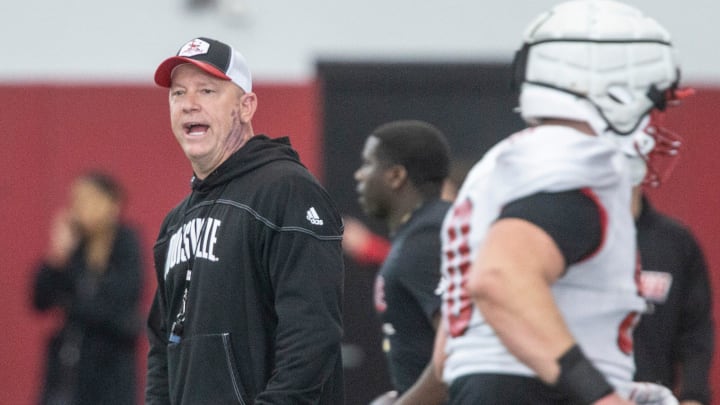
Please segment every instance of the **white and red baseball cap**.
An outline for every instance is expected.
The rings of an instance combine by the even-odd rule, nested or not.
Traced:
[[[244,57],[230,46],[217,40],[203,37],[198,37],[188,42],[180,48],[176,56],[171,57],[163,61],[156,70],[154,78],[156,85],[169,88],[171,84],[171,77],[174,68],[181,64],[191,63],[212,75],[219,78],[232,81],[246,92],[252,92],[252,80],[250,72]]]

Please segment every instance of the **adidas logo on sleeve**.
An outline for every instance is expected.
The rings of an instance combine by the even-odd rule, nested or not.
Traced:
[[[324,221],[319,217],[317,212],[314,207],[310,207],[307,212],[306,214],[306,218],[311,224],[316,225],[323,225]]]

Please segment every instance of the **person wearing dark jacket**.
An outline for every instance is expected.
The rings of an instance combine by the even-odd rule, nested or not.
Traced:
[[[258,104],[244,58],[230,46],[210,38],[195,38],[183,46],[177,55],[162,62],[156,71],[155,83],[168,89],[172,130],[193,168],[191,193],[166,216],[153,249],[158,286],[148,321],[150,346],[145,404],[319,404],[336,405],[344,403],[342,361],[341,357],[343,265],[341,244],[343,225],[332,199],[302,164],[287,138],[274,139],[253,133],[251,120]]]
[[[636,381],[654,381],[675,390],[681,405],[707,405],[711,403],[709,376],[714,348],[714,339],[711,291],[707,266],[702,250],[690,229],[676,220],[656,210],[638,187],[633,192],[633,212],[636,219],[638,246],[642,262],[641,291],[650,304],[651,310],[643,315],[634,333],[635,341]]]
[[[139,305],[142,283],[142,269],[138,237],[135,231],[120,221],[122,194],[119,183],[107,173],[92,171],[82,175],[74,181],[71,190],[70,207],[58,213],[51,228],[49,248],[35,275],[33,294],[33,306],[41,312],[59,307],[64,314],[64,321],[60,330],[52,336],[48,344],[44,384],[40,403],[44,405],[87,405],[106,404],[129,405],[137,402],[136,367],[137,341],[141,328]]]

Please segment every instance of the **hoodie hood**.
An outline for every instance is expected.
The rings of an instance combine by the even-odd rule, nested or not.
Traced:
[[[191,187],[193,191],[202,192],[206,192],[216,187],[224,184],[234,178],[239,177],[268,163],[279,160],[289,160],[301,165],[297,152],[292,148],[288,137],[284,137],[272,139],[265,135],[259,134],[250,138],[246,144],[233,154],[214,171],[204,179],[201,180],[193,175],[191,182]]]

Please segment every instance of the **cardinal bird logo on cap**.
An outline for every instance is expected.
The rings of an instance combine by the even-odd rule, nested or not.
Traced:
[[[208,52],[210,45],[209,43],[200,39],[194,39],[183,46],[177,56],[191,57],[200,54],[205,54]]]

